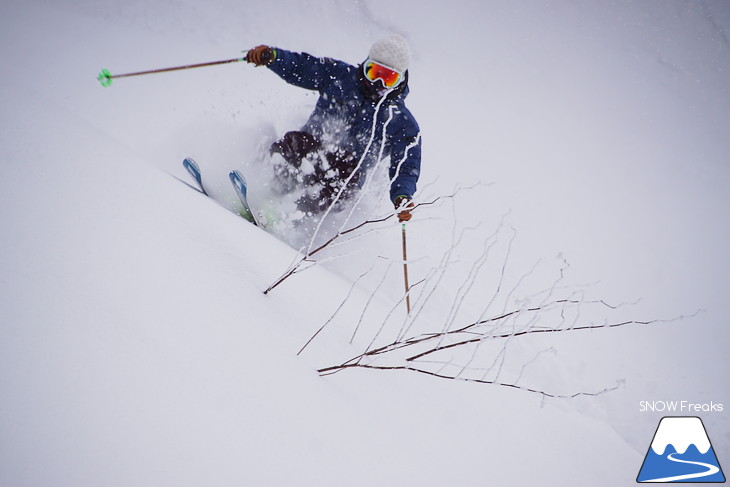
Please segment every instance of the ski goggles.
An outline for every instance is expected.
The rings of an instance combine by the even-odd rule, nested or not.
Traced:
[[[393,88],[401,82],[403,78],[403,74],[393,69],[369,59],[364,63],[364,75],[369,81],[374,82],[377,80],[381,80],[386,88]]]

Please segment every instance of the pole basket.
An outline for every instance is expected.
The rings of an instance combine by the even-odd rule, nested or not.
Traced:
[[[111,85],[112,81],[112,76],[109,70],[107,69],[102,69],[99,74],[97,78],[103,87],[107,87]]]

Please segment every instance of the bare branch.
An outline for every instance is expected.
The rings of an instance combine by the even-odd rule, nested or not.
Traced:
[[[563,394],[523,383],[527,370],[548,352],[556,352],[552,347],[542,350],[530,358],[529,351],[514,348],[510,345],[523,337],[674,322],[697,314],[666,319],[625,319],[621,316],[596,322],[594,313],[609,314],[630,303],[611,304],[604,300],[587,298],[586,284],[578,287],[565,282],[571,264],[560,254],[545,287],[527,290],[526,285],[542,272],[540,261],[515,281],[508,271],[517,234],[515,228],[506,226],[507,214],[503,215],[496,230],[484,240],[478,256],[455,284],[452,269],[461,243],[479,228],[459,226],[455,214],[452,223],[450,247],[440,256],[437,264],[422,273],[427,276],[418,282],[424,286],[414,301],[413,311],[400,322],[398,313],[405,296],[382,311],[384,316],[379,324],[373,326],[364,351],[340,364],[318,369],[319,374],[324,376],[351,369],[392,370],[415,372],[439,378],[507,387],[540,395],[544,398],[574,398],[580,396],[595,396],[616,389],[618,385],[591,392],[584,391]],[[335,243],[339,239],[368,225],[386,221],[395,214],[391,213],[382,217],[366,221],[347,230],[340,231],[320,246],[304,255],[291,269],[269,288],[268,292],[300,269],[303,263],[317,264],[312,256]],[[392,261],[365,301],[350,342],[365,333],[362,329],[366,317],[373,314],[371,304],[384,285]],[[488,282],[486,291],[482,290],[481,274],[493,257],[495,249],[499,249],[501,261]],[[483,300],[471,320],[456,326],[457,318],[460,322],[467,298]],[[302,348],[306,348],[341,310],[363,275],[356,280],[347,296],[335,313]],[[447,315],[435,325],[435,331],[417,329],[432,318],[434,310]],[[458,195],[458,188],[451,196],[441,196],[415,207],[429,205]],[[451,303],[444,307],[444,289],[449,283],[446,299]]]
[[[342,236],[349,234],[365,226],[384,222],[394,217],[396,213],[390,213],[381,217],[365,221],[355,226],[345,230],[339,231],[323,244],[316,248],[307,252],[297,260],[277,279],[262,293],[267,294],[287,279],[300,270],[302,263],[308,260],[315,262],[311,257],[320,252],[326,248]],[[430,201],[416,204],[412,211],[420,207],[433,205],[441,200],[453,198],[461,191],[465,189],[471,189],[477,185],[464,188],[459,187],[450,195],[439,196]]]
[[[446,345],[429,350],[408,358],[405,360],[412,361],[435,352],[452,348],[489,339],[504,339],[522,336],[530,334],[556,333],[574,331],[613,328],[631,325],[646,325],[660,323],[668,323],[687,318],[683,315],[677,318],[666,320],[658,320],[642,321],[630,320],[616,323],[612,323],[597,325],[590,325],[578,326],[570,328],[561,328],[530,329],[519,332],[505,334],[487,335]],[[540,309],[532,309],[528,311],[540,311]]]
[[[427,370],[411,366],[385,366],[367,365],[356,363],[341,366],[329,367],[318,370],[319,374],[323,376],[330,375],[348,368],[359,368],[377,370],[404,371],[410,371],[444,379],[493,385],[515,389],[540,395],[549,398],[564,398],[568,399],[583,396],[597,396],[617,389],[621,386],[619,381],[615,386],[609,387],[593,392],[579,392],[571,394],[555,394],[542,390],[511,383],[480,379],[457,377]]]
[[[376,266],[378,262],[375,262],[372,267],[359,276],[353,283],[345,298],[336,310],[330,317],[305,344],[299,351],[296,355],[300,355],[319,334],[336,316],[341,310],[344,306],[349,300],[353,292],[360,280],[369,274]]]

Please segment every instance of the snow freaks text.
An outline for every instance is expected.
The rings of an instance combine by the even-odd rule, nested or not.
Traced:
[[[704,412],[723,412],[723,404],[711,402],[707,403],[697,403],[685,400],[679,401],[668,401],[661,400],[657,401],[639,401],[639,412],[660,412],[683,413],[687,414]]]

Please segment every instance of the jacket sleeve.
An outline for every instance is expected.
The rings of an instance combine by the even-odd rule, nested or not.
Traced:
[[[306,89],[320,91],[328,84],[337,78],[341,69],[346,69],[346,63],[328,58],[319,58],[306,53],[296,53],[275,47],[276,56],[274,61],[267,67],[288,83]]]
[[[389,174],[391,182],[390,196],[392,202],[399,196],[405,196],[411,199],[417,188],[417,184],[420,174],[421,152],[421,142],[420,129],[416,121],[407,109],[400,108],[402,118],[401,123],[395,124],[396,128],[390,135],[391,140],[390,167]]]

